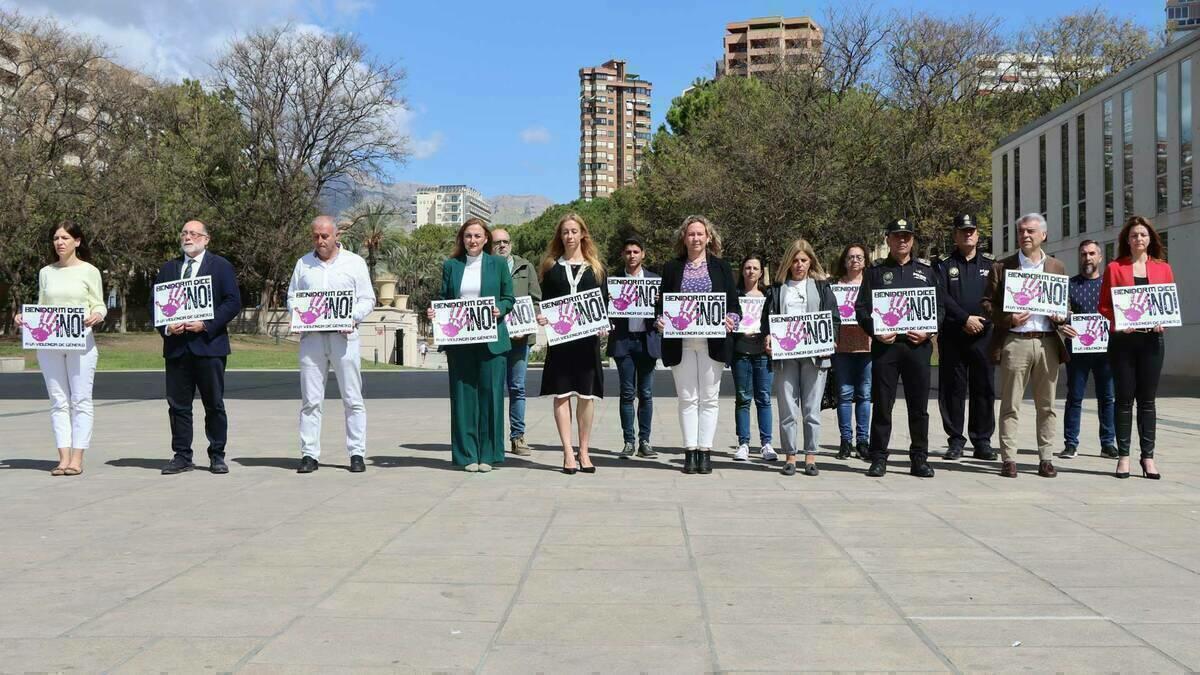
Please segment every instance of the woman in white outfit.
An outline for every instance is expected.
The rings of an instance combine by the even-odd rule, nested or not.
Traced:
[[[54,476],[73,476],[82,473],[83,454],[90,444],[94,419],[92,395],[95,369],[99,358],[91,328],[102,323],[106,315],[101,275],[98,269],[86,260],[90,257],[86,240],[81,228],[73,222],[65,221],[49,229],[48,238],[50,263],[39,270],[38,305],[85,306],[86,350],[40,349],[37,353],[38,361],[46,386],[51,405],[51,421],[59,456],[59,463],[50,473]],[[17,325],[23,325],[23,316],[18,312]]]

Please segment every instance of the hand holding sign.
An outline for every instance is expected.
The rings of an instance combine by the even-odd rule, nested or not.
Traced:
[[[1172,284],[1155,284],[1127,287],[1112,287],[1111,294],[1115,322],[1118,330],[1159,329],[1165,327],[1182,325],[1182,321],[1177,286]]]
[[[834,293],[837,304],[840,317],[844,320],[852,319],[855,313],[855,305],[858,296],[861,289],[860,285],[852,284],[833,284],[831,287]]]
[[[56,349],[79,350],[87,349],[88,326],[85,307],[67,306],[23,305],[20,314],[22,319],[18,322],[22,328],[22,349]]]
[[[1061,318],[1068,314],[1068,277],[1063,275],[1012,269],[1005,270],[1004,284],[1003,311],[1015,314],[1027,313]]]
[[[353,316],[355,293],[352,289],[329,289],[325,290],[306,290],[296,291],[291,298],[292,313],[290,325],[291,330],[297,332],[318,332],[322,331],[347,333],[353,331],[355,327]]]
[[[770,338],[768,352],[773,360],[791,359],[828,356],[835,351],[835,337],[833,327],[832,312],[826,311],[789,315],[773,315],[769,318]]]

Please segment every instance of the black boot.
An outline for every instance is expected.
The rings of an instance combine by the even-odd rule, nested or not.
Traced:
[[[869,448],[869,442],[859,441],[856,446],[856,451],[859,459],[863,461],[870,461]]]
[[[694,474],[698,472],[699,466],[699,451],[694,449],[687,449],[685,452],[685,457],[684,466],[682,471],[686,474]]]
[[[853,451],[853,447],[850,441],[846,440],[842,440],[840,444],[836,459],[842,460],[847,459],[850,457]]]
[[[698,459],[698,466],[697,473],[702,474],[712,474],[711,451],[697,451]]]

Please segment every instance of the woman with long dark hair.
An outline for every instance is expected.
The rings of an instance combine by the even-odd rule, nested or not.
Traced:
[[[846,312],[841,314],[843,318],[851,319],[841,323],[838,334],[836,351],[833,357],[833,374],[838,394],[837,415],[841,437],[837,459],[847,459],[855,450],[860,459],[867,461],[869,457],[869,440],[871,405],[871,338],[853,319],[853,301]],[[844,248],[834,267],[833,278],[835,284],[861,286],[867,259],[867,249],[862,243],[851,243]]]
[[[1116,388],[1115,422],[1119,457],[1115,474],[1116,478],[1128,478],[1134,403],[1137,404],[1137,422],[1140,450],[1140,461],[1143,477],[1157,479],[1161,478],[1154,461],[1156,434],[1156,395],[1165,353],[1164,327],[1117,330],[1111,289],[1119,287],[1174,283],[1173,271],[1165,259],[1165,250],[1158,234],[1148,219],[1134,215],[1127,220],[1118,237],[1118,258],[1108,264],[1100,290],[1099,311],[1111,322],[1108,354]]]
[[[59,456],[59,463],[50,473],[54,476],[73,476],[82,473],[83,455],[90,445],[94,418],[92,395],[94,378],[98,357],[92,328],[102,323],[106,315],[101,275],[98,269],[89,262],[90,252],[82,228],[74,222],[64,221],[48,229],[48,263],[39,272],[38,305],[85,306],[86,350],[38,349],[37,356],[51,405],[51,421]],[[17,325],[23,325],[23,316],[17,313]]]
[[[600,339],[607,331],[601,331],[598,335],[549,346],[542,377],[541,396],[554,396],[553,412],[564,455],[562,470],[565,474],[596,473],[589,456],[590,437],[594,411],[594,401],[603,398],[603,373],[601,363]],[[559,219],[539,269],[543,302],[585,291],[604,288],[605,270],[584,219],[576,213],[568,213]],[[571,422],[571,398],[577,399],[575,414],[577,418],[579,442],[578,460],[572,447]],[[539,325],[548,325],[548,319],[539,313]]]
[[[765,461],[776,461],[777,455],[772,446],[772,387],[773,377],[770,360],[766,347],[766,336],[756,322],[751,333],[739,333],[734,337],[733,358],[731,366],[735,387],[735,424],[738,446],[733,458],[736,462],[749,459],[751,433],[750,410],[752,403],[756,406],[761,458]],[[743,259],[740,268],[740,282],[737,289],[739,299],[745,297],[764,298],[764,305],[770,288],[763,282],[767,273],[764,255],[752,253]]]

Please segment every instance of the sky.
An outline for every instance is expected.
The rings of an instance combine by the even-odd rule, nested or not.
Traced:
[[[615,58],[627,60],[630,70],[653,83],[652,109],[655,128],[663,122],[671,101],[697,77],[710,77],[721,52],[724,23],[756,17],[812,15],[819,23],[829,0],[811,3],[747,0],[592,0],[584,2],[454,0],[0,0],[0,7],[33,15],[50,15],[77,31],[100,36],[117,62],[169,81],[186,76],[203,79],[211,62],[230,39],[253,28],[286,22],[325,31],[349,31],[359,35],[376,58],[402,66],[408,74],[403,90],[407,109],[396,121],[409,140],[412,159],[388,172],[390,181],[468,184],[487,194],[539,194],[561,203],[578,197],[579,69]],[[974,6],[981,15],[1002,7],[1005,30],[1095,6],[1087,0],[1009,0],[998,4],[947,0],[876,0],[876,4],[899,12],[925,11],[939,15],[964,14]],[[1156,28],[1166,20],[1161,0],[1110,0],[1103,4],[1109,11]],[[605,28],[598,17],[621,30]]]

